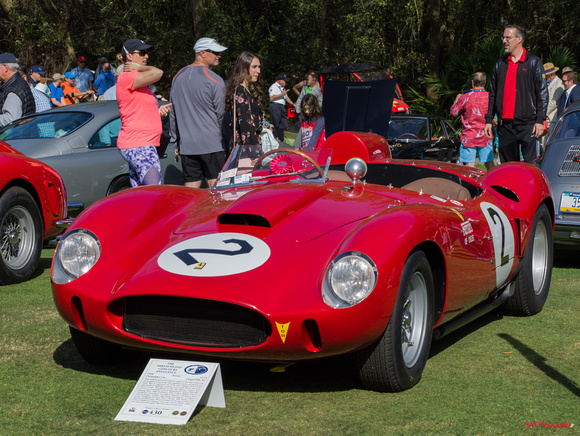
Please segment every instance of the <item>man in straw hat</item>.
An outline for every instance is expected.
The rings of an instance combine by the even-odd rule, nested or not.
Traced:
[[[549,63],[544,64],[545,76],[548,88],[548,104],[547,109],[548,127],[550,132],[552,131],[557,121],[557,103],[564,91],[564,87],[561,79],[555,73],[560,69],[552,64],[550,61]],[[545,135],[543,139],[542,147],[544,148],[547,143],[549,135]]]

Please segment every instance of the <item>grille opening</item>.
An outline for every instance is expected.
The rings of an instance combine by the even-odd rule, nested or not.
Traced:
[[[264,342],[271,335],[271,326],[265,317],[250,309],[232,304],[208,300],[179,297],[153,296],[124,298],[124,306],[123,329],[127,332],[145,338],[179,344],[194,346],[232,348],[241,348],[255,346]]]
[[[250,214],[243,214],[229,213],[227,214],[223,214],[219,216],[218,221],[219,224],[241,225],[250,226],[261,227],[265,227],[270,228],[271,226],[268,220],[262,216]]]
[[[559,171],[558,175],[563,177],[578,176],[580,175],[580,161],[577,159],[580,155],[580,145],[571,145]]]

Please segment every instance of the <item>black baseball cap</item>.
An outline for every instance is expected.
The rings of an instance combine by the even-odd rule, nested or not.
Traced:
[[[152,45],[146,44],[143,40],[137,39],[129,39],[124,42],[122,49],[123,54],[127,55],[125,54],[131,53],[138,50],[150,50],[154,48],[154,46]]]
[[[276,80],[282,80],[287,81],[289,80],[287,76],[284,74],[283,73],[279,74],[276,78]]]

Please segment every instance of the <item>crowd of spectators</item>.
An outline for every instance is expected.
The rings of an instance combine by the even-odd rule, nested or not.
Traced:
[[[161,110],[159,100],[165,100],[157,92],[154,83],[164,74],[161,70],[147,65],[148,51],[154,47],[136,39],[126,41],[122,49],[142,47],[116,56],[119,65],[115,67],[104,57],[99,58],[94,73],[87,65],[86,56],[78,56],[76,68],[63,74],[55,72],[50,79],[41,65],[33,65],[29,71],[10,53],[0,54],[0,127],[22,116],[56,107],[94,100],[119,100],[124,128],[132,117],[123,114],[123,103],[119,96],[129,88],[131,97],[137,89],[155,97],[156,113],[170,114],[170,138],[181,156],[187,186],[199,187],[204,179],[211,187],[228,154],[237,144],[246,146],[248,151],[262,148],[262,138],[266,133],[282,145],[287,127],[287,105],[294,104],[288,95],[290,89],[297,95],[295,110],[298,117],[299,136],[293,146],[303,149],[318,149],[326,139],[322,111],[322,92],[314,70],[292,88],[286,88],[290,78],[281,72],[269,89],[269,113],[271,124],[266,121],[258,92],[262,66],[260,59],[249,51],[241,52],[227,82],[213,72],[226,48],[213,39],[205,37],[198,40],[193,49],[195,60],[176,74],[173,80],[170,98],[171,103]],[[473,73],[471,90],[458,95],[451,111],[454,116],[462,115],[463,129],[459,161],[474,166],[476,157],[490,169],[494,166],[492,140],[495,136],[500,161],[524,160],[530,163],[539,156],[542,138],[571,103],[580,99],[580,89],[577,85],[577,73],[566,67],[561,80],[557,75],[559,68],[552,63],[543,63],[524,48],[525,30],[516,24],[505,26],[503,38],[506,56],[497,61],[491,77],[489,91],[485,91],[486,73]],[[117,85],[128,71],[132,73],[130,82],[121,88]],[[149,145],[158,146],[161,138],[156,134]],[[134,106],[134,113],[142,113],[147,106]],[[134,184],[143,184],[143,179],[135,178]],[[160,183],[160,177],[155,177],[155,183]],[[155,71],[155,81],[150,77]]]

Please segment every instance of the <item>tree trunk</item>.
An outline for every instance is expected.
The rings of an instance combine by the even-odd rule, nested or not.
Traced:
[[[431,0],[430,4],[429,23],[429,74],[435,77],[439,76],[441,65],[441,43],[443,35],[442,33],[443,27],[441,20],[441,5],[440,0]]]
[[[196,41],[203,36],[204,30],[202,25],[203,11],[203,0],[191,0],[192,16],[193,31],[194,41]]]

